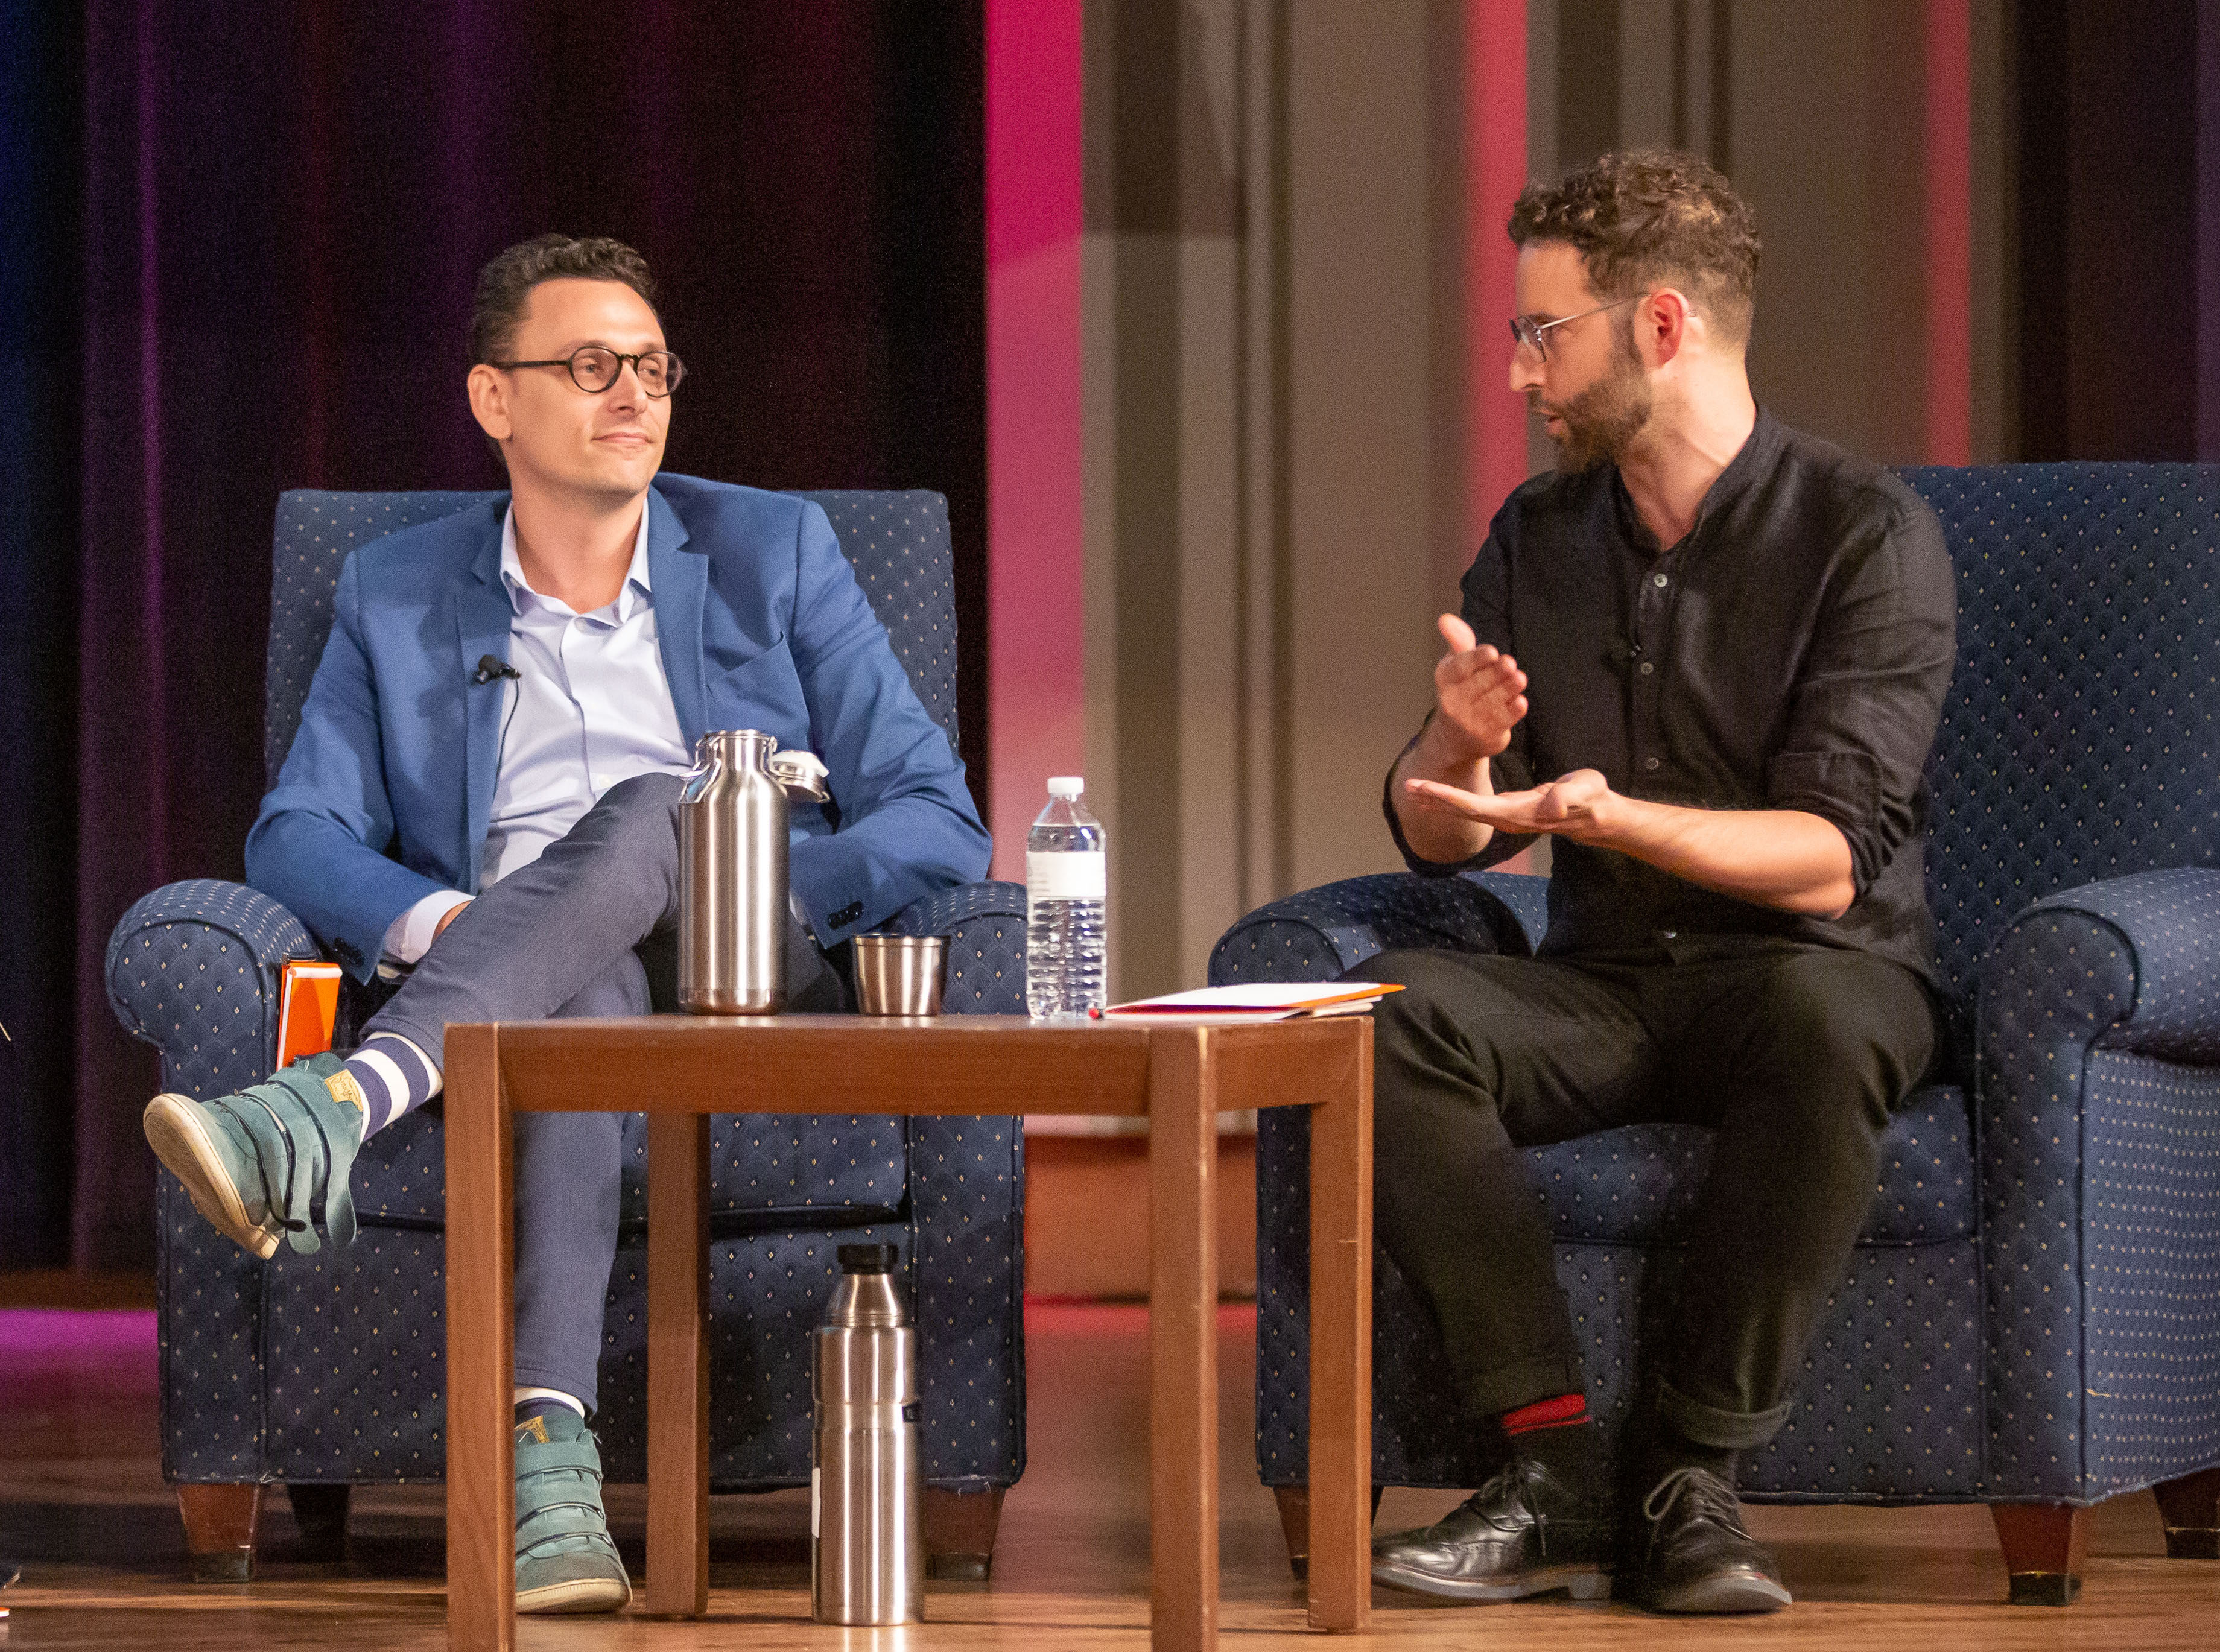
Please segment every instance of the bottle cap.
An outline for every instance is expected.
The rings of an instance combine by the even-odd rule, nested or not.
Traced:
[[[890,1273],[893,1269],[897,1254],[895,1246],[890,1244],[841,1245],[838,1249],[838,1261],[844,1273],[865,1275]]]
[[[1057,776],[1048,780],[1048,792],[1052,798],[1065,799],[1077,798],[1083,793],[1084,784],[1083,778],[1079,776]]]

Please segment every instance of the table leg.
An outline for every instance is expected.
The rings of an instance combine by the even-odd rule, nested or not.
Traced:
[[[1216,1155],[1214,1076],[1208,1029],[1155,1029],[1150,1038],[1151,1265],[1151,1647],[1160,1652],[1208,1652],[1215,1647],[1219,1572],[1216,1305],[1218,1281],[1213,1181]]]
[[[709,1119],[704,1113],[652,1112],[648,1118],[648,1439],[647,1611],[656,1614],[699,1618],[707,1612],[708,1513],[708,1358],[706,1317]]]
[[[514,1493],[512,1424],[514,1244],[512,1126],[502,1087],[496,1027],[457,1026],[446,1038],[445,1075],[448,1612],[449,1642],[456,1652],[511,1652],[514,1645]]]
[[[1311,1180],[1311,1356],[1309,1622],[1316,1628],[1341,1632],[1362,1630],[1369,1616],[1371,1508],[1372,1074],[1374,1030],[1365,1017],[1354,1084],[1314,1106],[1312,1115]]]

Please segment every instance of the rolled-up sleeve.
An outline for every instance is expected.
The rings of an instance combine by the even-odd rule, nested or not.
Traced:
[[[1955,593],[1952,572],[1939,524],[1924,502],[1901,502],[1877,533],[1845,548],[1822,597],[1807,655],[1793,693],[1787,733],[1769,766],[1768,806],[1813,814],[1836,826],[1849,846],[1855,892],[1862,895],[1898,851],[1924,827],[1922,776],[1935,737],[1955,656]]]

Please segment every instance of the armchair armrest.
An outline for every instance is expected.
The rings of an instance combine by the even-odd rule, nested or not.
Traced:
[[[2024,912],[1984,960],[1979,1011],[1983,1023],[2024,1038],[2037,1016],[2067,1037],[2175,1063],[2220,1064],[2220,868],[2165,869],[2086,885],[2047,896]]]
[[[283,905],[243,885],[215,880],[188,880],[163,886],[134,903],[116,926],[107,949],[104,977],[111,1006],[126,1031],[161,1050],[165,1085],[195,1096],[223,1094],[266,1078],[275,1049],[278,973],[286,961],[320,956],[304,926]]]
[[[1977,1088],[1991,1436],[1987,1482],[2011,1496],[2089,1500],[2204,1466],[2209,1452],[2188,1461],[2197,1429],[2179,1425],[2180,1400],[2220,1358],[2220,1338],[2173,1313],[2170,1305],[2198,1300],[2220,1266],[2220,1175],[2210,1150],[2220,1113],[2220,869],[2182,868],[2146,872],[2056,893],[2022,912],[1984,959],[1976,1000]]]
[[[1239,920],[1213,948],[1208,971],[1212,985],[1251,981],[1332,980],[1385,951],[1416,947],[1527,956],[1544,920],[1541,898],[1545,879],[1484,871],[1455,877],[1425,878],[1408,873],[1374,875],[1328,884],[1268,904]]]
[[[1026,886],[1013,882],[982,882],[938,891],[914,902],[886,923],[887,930],[906,935],[947,937],[949,943],[943,1007],[947,1013],[1025,1013]]]
[[[972,1492],[1009,1485],[1022,1473],[1026,1452],[1023,1330],[1023,1143],[1021,1122],[1010,1117],[936,1117],[909,1119],[911,1153],[909,1193],[916,1250],[917,1318],[935,1356],[920,1375],[927,1406],[963,1404],[969,1416],[958,1449],[936,1455],[925,1467],[933,1485]],[[946,936],[949,943],[943,1009],[945,1013],[1025,1013],[1026,888],[1016,882],[982,882],[936,892],[913,903],[884,926],[897,934]]]

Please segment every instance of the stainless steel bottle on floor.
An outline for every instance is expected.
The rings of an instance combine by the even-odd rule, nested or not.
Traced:
[[[679,937],[679,998],[683,1009],[699,1013],[776,1013],[786,1001],[785,947],[789,915],[789,805],[785,789],[769,766],[777,741],[755,730],[706,732],[697,744],[695,768],[687,776],[679,807],[681,889]]]
[[[812,1527],[813,1615],[820,1623],[857,1625],[893,1624],[920,1621],[924,1574],[921,1487],[914,1331],[892,1276],[895,1246],[841,1245],[838,1252],[843,1275],[824,1325],[814,1333],[814,1412]]]

